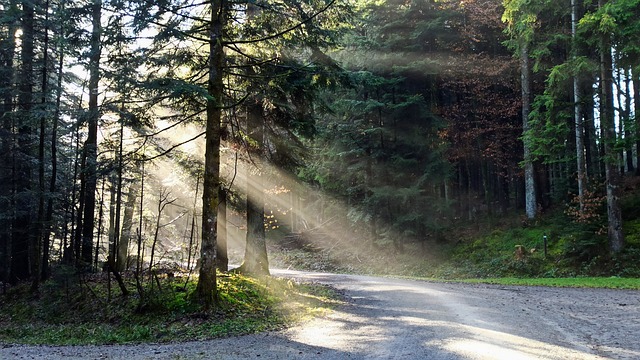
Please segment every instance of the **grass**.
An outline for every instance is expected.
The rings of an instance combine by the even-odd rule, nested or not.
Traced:
[[[506,285],[529,286],[567,287],[574,288],[595,288],[618,289],[640,290],[640,278],[600,277],[576,277],[574,278],[497,278],[475,279],[464,279],[458,281],[466,283],[480,283]]]
[[[59,275],[43,285],[37,299],[29,293],[27,284],[14,287],[6,295],[0,295],[0,343],[68,345],[101,344],[118,344],[148,342],[168,342],[211,339],[279,329],[328,311],[337,303],[337,295],[328,288],[320,285],[304,284],[285,279],[269,277],[259,280],[236,274],[220,274],[218,283],[219,303],[213,311],[202,311],[199,304],[192,301],[189,295],[195,288],[195,282],[189,282],[184,288],[185,280],[178,278],[162,280],[160,289],[147,288],[143,299],[136,294],[123,298],[117,292],[109,296],[104,275],[95,275],[91,279],[67,278],[62,283]]]

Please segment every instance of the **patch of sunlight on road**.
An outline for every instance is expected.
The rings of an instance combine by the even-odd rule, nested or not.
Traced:
[[[589,353],[587,349],[581,351],[492,330],[445,321],[429,320],[419,317],[401,316],[399,317],[383,317],[378,319],[387,325],[392,321],[396,324],[401,323],[408,327],[436,329],[436,337],[424,342],[422,346],[426,348],[439,349],[464,359],[485,360],[601,360],[606,358]],[[392,329],[379,325],[373,325],[365,318],[335,311],[329,318],[312,321],[293,331],[293,340],[312,346],[316,346],[351,353],[370,353],[374,349],[382,351],[391,343],[401,340],[394,337]]]
[[[588,360],[605,359],[605,358],[583,351],[571,349],[501,332],[463,325],[455,325],[456,330],[463,330],[463,337],[455,337],[435,342],[426,342],[427,346],[438,346],[445,350],[462,356],[466,358],[481,360],[487,359],[498,360],[554,360],[558,359],[568,360],[572,359]]]
[[[337,311],[330,316],[330,319],[317,319],[306,324],[298,329],[293,333],[292,340],[312,346],[322,347],[336,350],[345,351],[361,350],[367,346],[366,344],[377,343],[386,341],[389,337],[384,328],[368,324],[368,319]]]

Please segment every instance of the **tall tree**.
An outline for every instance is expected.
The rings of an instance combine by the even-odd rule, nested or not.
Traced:
[[[221,184],[220,179],[220,157],[221,121],[224,90],[223,76],[224,60],[223,39],[227,18],[229,3],[223,0],[213,0],[209,2],[210,20],[208,26],[209,33],[208,44],[208,79],[206,113],[206,141],[205,168],[203,182],[202,238],[200,261],[199,278],[196,293],[199,298],[207,308],[213,305],[217,297],[216,278],[216,255],[218,195]]]
[[[95,206],[97,182],[97,141],[98,125],[101,114],[99,103],[100,64],[102,47],[101,43],[102,31],[102,0],[93,0],[91,4],[91,13],[92,29],[90,41],[90,49],[88,62],[89,80],[89,105],[87,115],[87,138],[84,145],[84,166],[82,179],[84,183],[82,228],[81,253],[75,255],[82,259],[84,266],[89,266],[92,262],[95,219]]]
[[[577,176],[579,207],[581,212],[584,211],[585,201],[585,195],[587,179],[585,160],[584,127],[581,93],[580,74],[574,74],[573,79],[573,93],[574,111],[575,131],[576,153]],[[577,0],[571,0],[571,14],[573,47],[572,51],[574,61],[578,54],[577,31],[578,23],[581,10]]]
[[[13,197],[12,177],[14,176],[12,161],[13,141],[13,117],[15,89],[14,84],[15,68],[16,34],[19,23],[19,9],[16,0],[1,3],[3,15],[0,19],[0,87],[1,100],[0,117],[0,201],[4,214],[0,218],[0,255],[3,264],[0,269],[4,284],[8,284],[13,278],[11,273],[12,267],[12,222],[14,217],[15,201]]]
[[[611,49],[611,30],[608,26],[608,20],[605,13],[599,31],[600,41],[598,49],[600,54],[600,119],[602,131],[602,139],[604,146],[608,223],[608,233],[610,248],[613,253],[619,253],[624,247],[625,243],[622,225],[622,217],[620,203],[621,180],[615,147],[615,143],[617,138],[616,133],[613,93],[613,63]],[[608,1],[598,0],[598,8],[603,10]]]
[[[15,267],[12,271],[14,277],[24,280],[34,273],[35,246],[37,241],[35,222],[31,221],[34,215],[33,205],[34,207],[33,188],[31,182],[33,171],[32,167],[34,155],[33,132],[35,115],[34,111],[34,98],[35,76],[34,72],[35,54],[35,4],[31,1],[21,1],[21,20],[20,24],[22,31],[20,57],[20,65],[18,75],[18,88],[16,121],[17,135],[17,150],[13,152],[14,170],[13,184],[16,197],[15,209],[16,214],[13,226],[12,247],[12,263]]]
[[[269,267],[266,248],[266,244],[264,219],[264,207],[265,203],[264,188],[264,168],[261,166],[265,132],[265,128],[262,101],[258,98],[249,100],[246,107],[248,135],[250,139],[250,146],[251,162],[255,165],[248,169],[247,182],[247,224],[246,243],[244,261],[240,269],[242,272],[256,276],[269,275]]]
[[[625,23],[625,18],[628,19],[628,11],[619,12],[618,6],[624,7],[633,3],[624,1],[620,3],[603,0],[598,0],[597,8],[586,14],[580,21],[580,30],[587,40],[597,51],[593,57],[597,57],[598,71],[598,88],[599,106],[598,113],[600,117],[601,137],[603,151],[601,160],[604,164],[605,176],[608,225],[608,236],[610,251],[615,254],[623,250],[625,243],[620,202],[621,190],[621,160],[616,145],[618,138],[616,128],[616,112],[614,106],[614,64],[612,55],[614,46],[623,44],[620,40],[621,29],[619,25]],[[615,50],[621,53],[632,49],[624,46],[620,46]],[[637,9],[637,4],[633,4],[630,9]]]
[[[513,47],[517,49],[521,64],[521,87],[522,109],[522,116],[524,147],[524,156],[525,200],[526,214],[529,219],[535,218],[537,210],[537,203],[534,165],[531,150],[531,145],[526,136],[529,129],[529,119],[531,108],[531,72],[530,47],[533,40],[535,26],[537,21],[536,10],[527,8],[528,2],[516,0],[504,0],[505,12],[502,19],[507,23],[507,29],[513,38]]]

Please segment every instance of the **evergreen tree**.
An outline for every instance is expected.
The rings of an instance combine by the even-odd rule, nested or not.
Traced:
[[[306,171],[306,177],[311,175],[328,191],[336,191],[350,206],[349,217],[354,225],[363,225],[367,228],[362,235],[363,240],[375,246],[387,243],[393,244],[398,251],[402,251],[404,242],[415,240],[424,241],[429,235],[441,234],[442,218],[446,217],[448,207],[440,192],[448,173],[448,166],[443,156],[442,142],[439,135],[443,121],[431,111],[436,107],[437,63],[429,58],[429,52],[438,50],[436,35],[449,40],[448,33],[435,35],[426,29],[444,21],[431,2],[414,2],[409,5],[402,2],[389,1],[381,4],[363,8],[362,24],[346,37],[345,51],[337,52],[334,57],[351,73],[349,87],[332,90],[328,97],[331,110],[319,125],[320,144],[316,146],[327,150],[319,156],[323,161],[313,173]]]
[[[611,46],[611,30],[608,26],[610,22],[606,13],[604,11],[598,33],[599,37],[600,69],[600,119],[602,130],[602,139],[604,146],[607,203],[608,225],[608,234],[611,252],[616,253],[621,252],[625,244],[622,226],[622,216],[620,206],[620,192],[621,180],[614,148],[616,137],[613,96],[613,64]],[[597,5],[601,11],[605,9],[607,1],[599,0]]]
[[[16,70],[15,56],[16,48],[16,34],[19,24],[18,20],[19,12],[17,1],[4,1],[0,3],[2,8],[0,22],[0,90],[2,106],[0,112],[0,200],[2,204],[2,216],[0,216],[0,256],[3,264],[0,268],[0,274],[5,284],[16,279],[12,274],[13,263],[12,258],[13,251],[12,247],[13,243],[12,224],[15,208],[15,200],[13,196],[13,185],[14,169],[12,160],[14,147],[13,138],[14,118],[13,114],[15,93],[14,78]]]

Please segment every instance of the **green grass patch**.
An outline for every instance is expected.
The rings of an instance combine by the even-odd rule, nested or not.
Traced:
[[[259,280],[236,274],[221,274],[218,278],[218,305],[210,311],[204,311],[191,297],[196,285],[194,281],[187,281],[178,276],[154,281],[154,288],[145,283],[143,297],[138,293],[132,278],[127,284],[132,294],[123,298],[115,287],[109,296],[105,274],[81,278],[65,269],[43,285],[37,298],[29,293],[28,284],[11,288],[8,293],[0,296],[0,343],[44,344],[59,345],[111,344],[200,340],[239,335],[278,329],[311,317],[328,312],[338,301],[338,296],[330,289],[320,285],[304,284],[286,279],[269,277]]]
[[[525,286],[539,286],[560,287],[583,288],[627,289],[640,290],[640,279],[636,278],[604,277],[578,277],[574,278],[498,278],[476,279],[469,279],[459,280],[460,282],[469,283],[478,283],[506,285]]]

